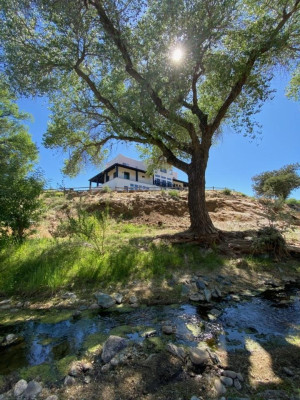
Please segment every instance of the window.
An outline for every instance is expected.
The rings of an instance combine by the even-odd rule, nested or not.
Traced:
[[[106,182],[110,181],[109,180],[109,175],[107,175],[106,178]]]
[[[157,178],[160,178],[160,175],[155,174],[156,179]]]
[[[166,173],[167,173],[167,170],[165,169],[160,169],[161,172]]]
[[[129,181],[130,177],[130,173],[128,172],[124,172],[124,179],[128,179]]]
[[[113,174],[113,178],[116,178],[117,176],[117,172],[114,172]]]

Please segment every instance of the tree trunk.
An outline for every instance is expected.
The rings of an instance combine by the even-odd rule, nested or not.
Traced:
[[[205,158],[201,157],[201,158],[198,157],[193,159],[188,173],[189,183],[188,204],[189,208],[191,225],[190,230],[194,233],[202,240],[213,241],[218,237],[218,232],[213,224],[206,208],[205,193],[205,175],[207,160],[205,163]]]

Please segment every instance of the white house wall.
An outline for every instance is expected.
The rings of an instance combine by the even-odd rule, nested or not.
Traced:
[[[120,178],[115,178],[103,184],[103,186],[107,186],[111,188],[112,189],[128,187],[130,189],[144,189],[156,187],[155,185],[146,184],[141,182],[137,182],[133,180],[131,180]]]

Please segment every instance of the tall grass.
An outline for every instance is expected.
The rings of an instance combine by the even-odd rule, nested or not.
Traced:
[[[19,294],[26,295],[55,292],[61,289],[77,289],[93,287],[115,283],[125,282],[131,279],[150,279],[168,276],[177,270],[192,269],[207,267],[214,268],[222,263],[221,258],[213,253],[204,257],[197,245],[178,245],[156,244],[152,243],[153,233],[152,228],[120,223],[113,225],[106,239],[105,252],[102,254],[85,243],[63,239],[31,239],[21,244],[11,244],[0,250],[0,294],[7,295]]]

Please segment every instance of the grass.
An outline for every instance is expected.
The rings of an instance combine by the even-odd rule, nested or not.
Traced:
[[[81,241],[62,239],[30,239],[21,244],[12,244],[0,250],[0,294],[7,295],[18,294],[23,295],[42,294],[46,295],[62,289],[78,289],[108,285],[112,283],[126,282],[130,279],[148,279],[168,277],[177,270],[184,268],[194,270],[202,267],[213,268],[222,264],[222,259],[214,253],[203,256],[198,246],[189,244],[175,245],[161,243],[155,245],[153,241],[159,230],[143,225],[136,225],[120,222],[111,221],[105,236],[104,253],[100,254],[93,248],[92,243],[85,243]]]

